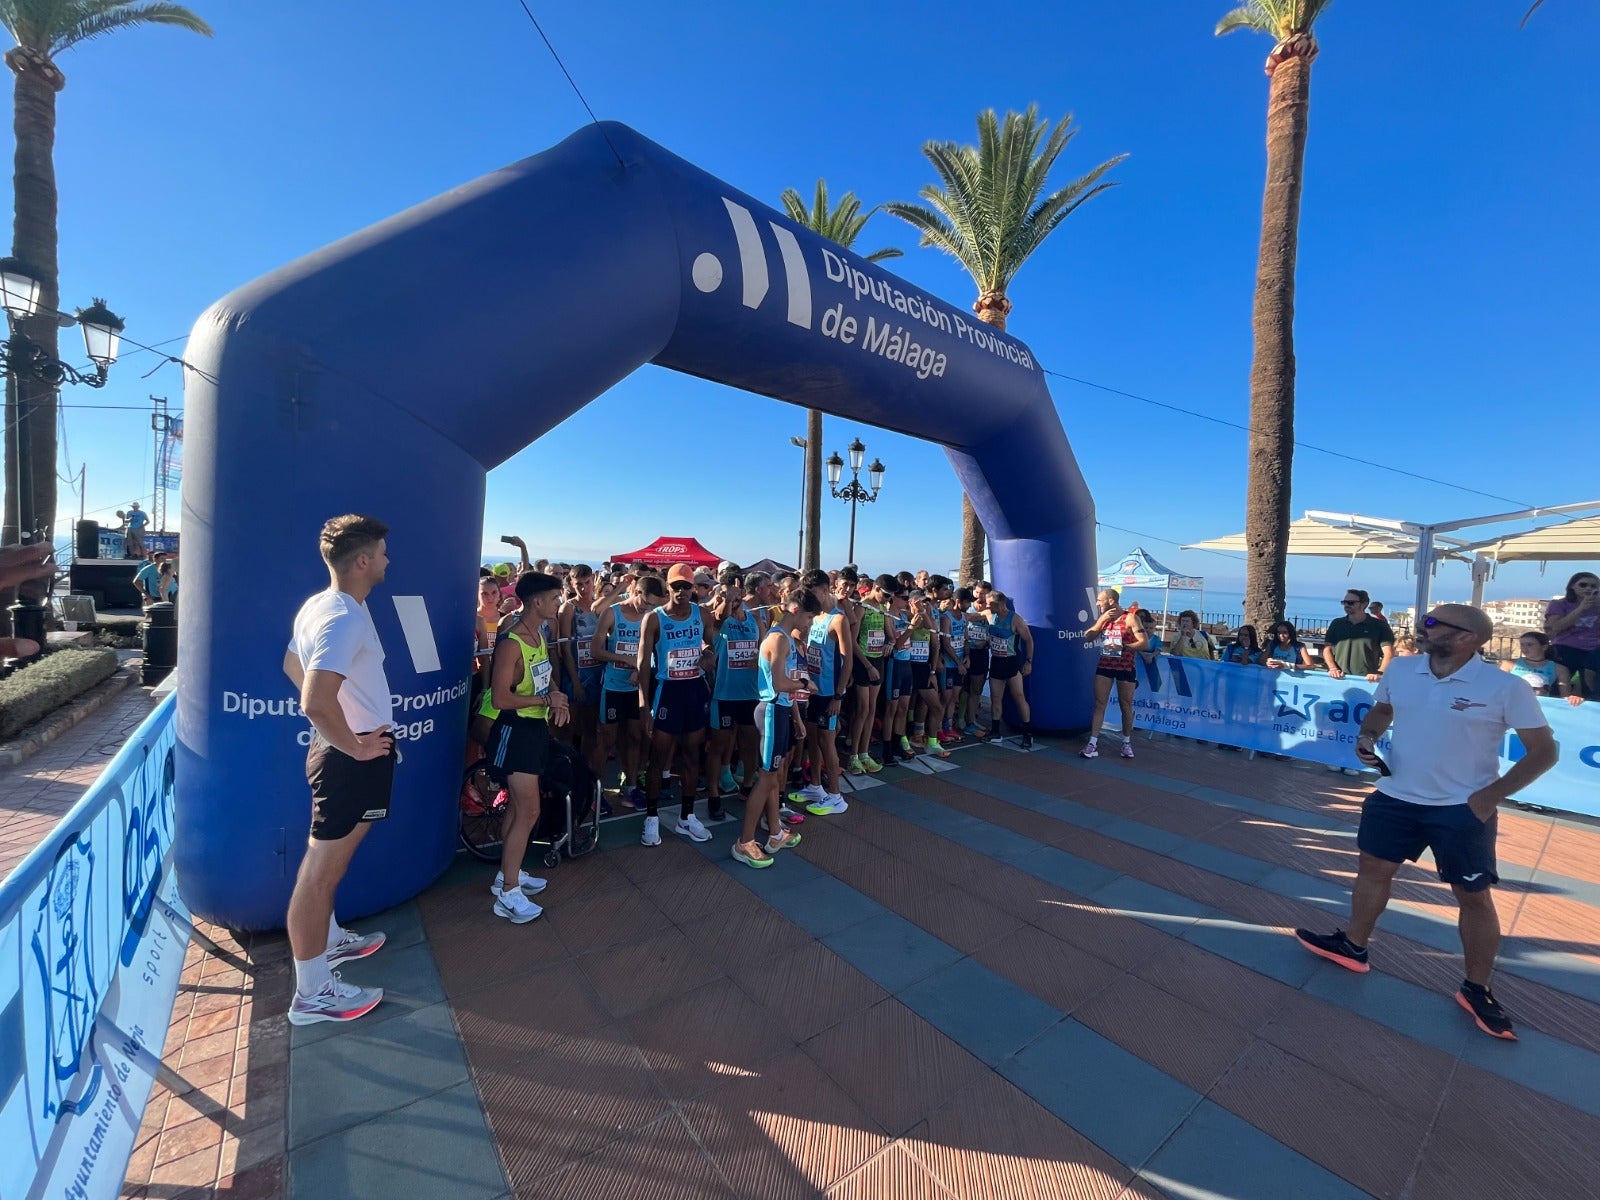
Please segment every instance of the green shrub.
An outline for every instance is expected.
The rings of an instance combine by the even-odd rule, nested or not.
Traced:
[[[8,739],[113,675],[119,666],[116,651],[104,648],[88,649],[69,648],[56,651],[0,680],[0,740]]]

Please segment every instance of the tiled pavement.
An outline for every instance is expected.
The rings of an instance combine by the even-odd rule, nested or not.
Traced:
[[[808,821],[806,842],[770,871],[752,872],[725,859],[729,826],[707,847],[633,845],[630,821],[607,826],[613,847],[552,872],[547,918],[519,929],[489,918],[485,868],[463,860],[417,902],[358,926],[386,928],[389,946],[345,974],[391,988],[384,1006],[354,1027],[287,1030],[288,961],[283,939],[209,929],[222,954],[191,946],[164,1058],[171,1073],[154,1090],[128,1174],[127,1197],[619,1197],[649,1196],[1026,1197],[1544,1197],[1589,1195],[1600,1168],[1600,836],[1590,824],[1505,811],[1501,831],[1506,960],[1496,985],[1524,1036],[1513,1046],[1479,1036],[1448,998],[1460,978],[1447,895],[1424,869],[1403,872],[1370,977],[1355,977],[1304,956],[1284,932],[1295,923],[1330,924],[1341,910],[1354,862],[1353,828],[1365,782],[1170,741],[1141,742],[1136,763],[971,748],[936,775],[890,770],[840,818]],[[150,705],[134,690],[38,758],[0,774],[0,867],[8,869],[93,777]]]
[[[545,919],[520,928],[490,918],[486,868],[462,861],[412,907],[385,918],[398,943],[346,974],[392,987],[391,1000],[355,1027],[296,1031],[289,1070],[288,1187],[290,1196],[523,1197],[1390,1197],[1407,1199],[1587,1196],[1600,1169],[1600,833],[1585,824],[1508,811],[1502,816],[1508,961],[1496,984],[1524,1035],[1514,1046],[1479,1035],[1449,997],[1460,978],[1447,902],[1424,871],[1409,872],[1365,978],[1306,956],[1286,929],[1334,922],[1354,864],[1353,824],[1364,781],[1172,742],[1141,742],[1138,761],[1085,763],[1064,752],[969,748],[935,774],[888,771],[839,818],[808,820],[804,844],[761,873],[728,860],[729,825],[707,847],[632,845],[629,821],[607,827],[619,844],[552,872]]]

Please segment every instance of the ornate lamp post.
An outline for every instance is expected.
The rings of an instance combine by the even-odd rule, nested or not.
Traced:
[[[882,485],[885,468],[881,461],[875,458],[868,468],[870,491],[862,487],[859,477],[866,447],[857,437],[848,447],[852,477],[851,482],[842,489],[838,486],[845,463],[835,450],[826,461],[830,489],[833,497],[850,502],[851,510],[848,561],[855,563],[854,545],[856,526],[856,508],[858,504],[875,502]]]
[[[83,332],[86,352],[95,369],[90,375],[46,353],[24,333],[24,322],[39,313],[41,284],[36,272],[15,258],[0,258],[0,303],[9,318],[10,336],[0,347],[0,369],[5,375],[8,418],[15,422],[15,481],[19,539],[26,544],[41,539],[54,514],[42,522],[37,512],[32,459],[32,418],[39,390],[55,390],[65,383],[104,387],[109,367],[117,360],[124,322],[99,299],[77,313],[75,320]],[[10,607],[14,634],[43,644],[45,607],[31,592]],[[58,318],[72,324],[74,319],[57,314]]]

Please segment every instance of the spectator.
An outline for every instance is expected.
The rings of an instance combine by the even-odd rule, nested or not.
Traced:
[[[1572,691],[1588,698],[1600,696],[1600,605],[1600,578],[1590,572],[1578,572],[1569,579],[1563,597],[1550,602],[1546,609],[1544,632],[1551,638],[1550,654],[1557,666],[1559,682],[1570,685]]]
[[[1388,622],[1387,617],[1384,611],[1384,606],[1382,602],[1374,600],[1370,602],[1368,607],[1369,615],[1374,618],[1387,624]]]
[[[1148,610],[1140,609],[1137,613],[1137,620],[1147,639],[1147,644],[1137,651],[1139,658],[1148,663],[1154,660],[1156,656],[1164,652],[1164,641],[1157,633],[1155,616]]]
[[[1168,653],[1175,656],[1213,660],[1217,657],[1217,649],[1214,641],[1208,633],[1200,629],[1200,620],[1198,614],[1192,610],[1183,610],[1178,617],[1179,632]]]
[[[1550,638],[1546,634],[1535,631],[1523,632],[1519,639],[1520,657],[1501,661],[1501,669],[1527,682],[1541,698],[1566,697],[1569,703],[1575,706],[1583,703],[1583,696],[1573,693],[1570,683],[1559,681],[1557,663],[1549,656]]]
[[[125,514],[126,534],[125,557],[142,559],[145,555],[144,544],[144,532],[148,524],[148,514],[143,512],[138,501],[133,501]]]
[[[1298,632],[1293,624],[1285,620],[1271,626],[1269,643],[1266,649],[1264,665],[1278,669],[1311,669],[1315,663],[1308,649],[1299,639]]]
[[[1396,636],[1395,647],[1395,657],[1406,657],[1415,656],[1420,653],[1415,639],[1410,633],[1401,633]]]
[[[1226,648],[1222,656],[1222,661],[1242,665],[1265,665],[1266,654],[1260,645],[1255,627],[1249,624],[1240,626],[1236,633],[1235,642]]]
[[[1341,603],[1345,610],[1345,615],[1335,619],[1329,626],[1322,655],[1332,679],[1339,680],[1350,674],[1375,683],[1394,656],[1395,634],[1386,622],[1373,619],[1368,611],[1369,595],[1365,590],[1350,589]]]

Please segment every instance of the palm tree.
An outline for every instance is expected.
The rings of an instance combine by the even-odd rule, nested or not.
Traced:
[[[952,142],[928,141],[922,148],[941,182],[924,186],[919,194],[926,204],[886,203],[885,210],[911,224],[921,235],[921,246],[941,249],[953,256],[971,276],[980,294],[972,307],[980,320],[1004,331],[1011,306],[1006,290],[1022,265],[1052,232],[1084,202],[1115,184],[1100,180],[1127,155],[1115,156],[1063,187],[1045,196],[1049,173],[1075,132],[1070,114],[1053,127],[1038,115],[1038,105],[1030,105],[1024,113],[1008,112],[1002,123],[992,109],[978,115],[978,146],[962,146]],[[983,575],[986,536],[968,497],[964,496],[960,577],[967,585]]]
[[[800,192],[791,188],[782,193],[780,201],[787,216],[793,221],[847,249],[851,249],[875,209],[862,214],[860,203],[853,192],[847,192],[831,208],[826,181],[818,178],[812,206],[808,208]],[[805,452],[806,496],[805,536],[801,570],[816,569],[820,563],[820,525],[823,478],[822,441],[822,412],[808,408]],[[883,248],[865,256],[868,262],[877,262],[901,256],[903,252],[895,248]]]
[[[1284,614],[1294,438],[1295,362],[1293,328],[1298,229],[1308,125],[1310,69],[1319,47],[1311,28],[1331,0],[1250,0],[1222,18],[1215,29],[1218,37],[1242,28],[1271,35],[1275,44],[1265,63],[1270,82],[1267,127],[1267,166],[1253,316],[1254,351],[1251,370],[1246,517],[1247,570],[1244,619],[1262,629]]]
[[[57,354],[59,322],[58,237],[58,194],[53,160],[56,120],[56,96],[67,82],[55,59],[63,52],[83,42],[140,25],[171,25],[209,36],[212,31],[204,20],[180,4],[121,0],[0,0],[0,22],[18,43],[3,56],[14,75],[14,213],[13,254],[41,279],[39,314],[23,323],[26,336],[53,358]],[[53,536],[57,487],[57,398],[53,387],[18,377],[18,403],[31,404],[30,431],[33,512],[48,536]],[[16,541],[19,510],[16,480],[8,478],[0,542]],[[13,404],[7,404],[5,446],[8,477],[17,461],[16,414]]]

